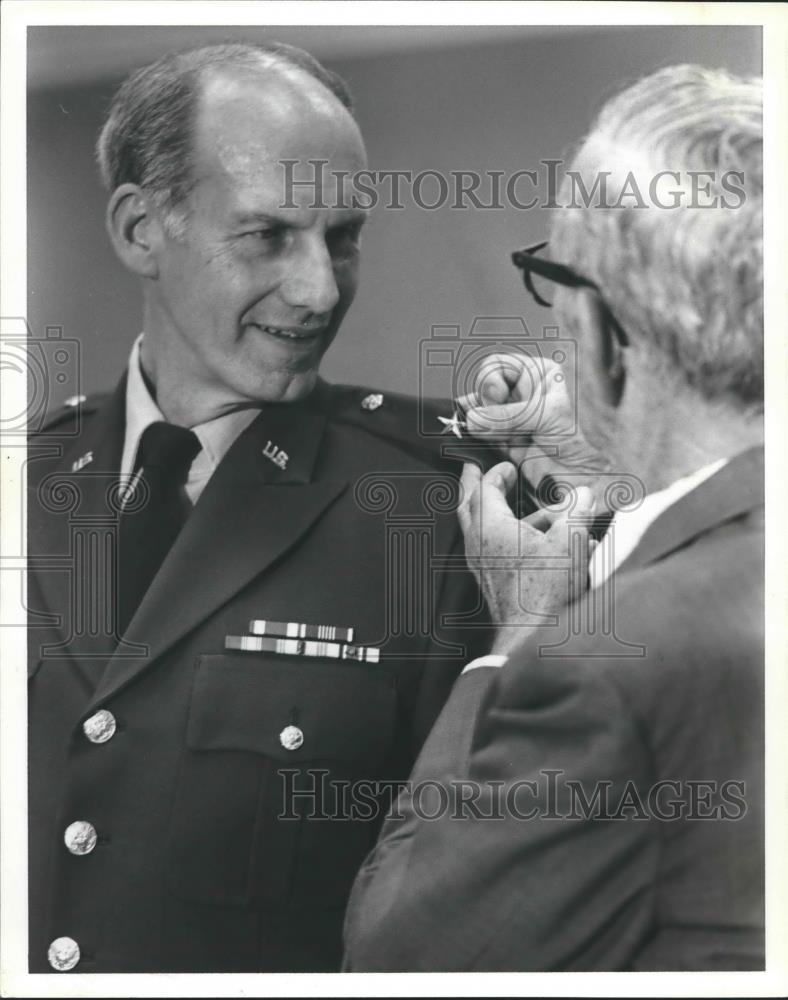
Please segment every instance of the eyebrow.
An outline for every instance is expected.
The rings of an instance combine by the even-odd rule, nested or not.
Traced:
[[[287,227],[293,227],[294,225],[292,217],[269,212],[243,212],[232,217],[233,226],[262,225],[277,225]],[[362,226],[367,222],[368,214],[365,210],[348,207],[337,211],[343,212],[342,220],[335,225],[343,226],[352,223]]]

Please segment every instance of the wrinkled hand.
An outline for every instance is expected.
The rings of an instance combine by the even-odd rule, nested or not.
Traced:
[[[577,424],[575,411],[565,373],[555,361],[540,356],[532,357],[522,354],[490,354],[484,361],[477,376],[475,392],[457,400],[465,413],[468,433],[479,439],[494,439],[508,458],[517,465],[534,486],[546,475],[581,474],[583,482],[595,489],[594,477],[608,470],[608,460],[589,444]]]
[[[536,627],[551,623],[551,617],[582,595],[587,586],[588,562],[591,545],[586,524],[592,517],[595,505],[590,489],[580,487],[567,510],[544,508],[521,520],[516,518],[505,497],[517,480],[517,470],[510,462],[502,462],[483,475],[475,464],[466,463],[462,476],[463,495],[458,514],[464,537],[467,563],[479,583],[497,628],[497,634],[492,653],[506,653]],[[571,569],[568,560],[571,552]]]

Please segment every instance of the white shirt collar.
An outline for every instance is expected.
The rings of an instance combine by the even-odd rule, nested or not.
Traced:
[[[601,586],[634,550],[648,528],[663,512],[722,468],[729,459],[723,458],[679,479],[663,490],[647,495],[639,506],[631,511],[617,511],[605,535],[592,553],[589,563],[589,580],[591,589]]]
[[[260,412],[260,408],[249,408],[225,414],[191,428],[200,440],[202,448],[192,463],[186,487],[190,500],[195,503],[206,483],[238,436],[250,425]],[[128,476],[132,474],[140,439],[146,428],[153,423],[166,420],[150,393],[142,374],[140,358],[140,349],[144,334],[140,334],[134,342],[129,359],[126,392],[126,426],[121,465],[121,476]]]
[[[128,476],[132,474],[140,439],[146,428],[153,423],[167,420],[151,396],[142,375],[140,360],[140,347],[144,335],[140,334],[133,344],[129,360],[126,390],[126,412],[124,444],[121,463],[121,476]]]

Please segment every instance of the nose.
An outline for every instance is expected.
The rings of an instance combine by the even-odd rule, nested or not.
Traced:
[[[323,237],[317,234],[303,234],[304,237],[293,250],[287,262],[285,276],[280,286],[280,293],[290,307],[300,309],[305,309],[314,314],[328,314],[334,309],[340,297],[331,257]]]

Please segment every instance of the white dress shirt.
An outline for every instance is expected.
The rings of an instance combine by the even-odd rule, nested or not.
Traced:
[[[192,462],[185,487],[186,493],[192,505],[196,503],[211,476],[235,440],[251,423],[260,412],[260,408],[248,408],[229,413],[192,427],[201,444],[201,450]],[[152,423],[166,420],[150,393],[142,374],[140,358],[140,348],[144,334],[140,334],[133,345],[129,361],[126,391],[126,426],[120,471],[123,477],[132,475],[140,439],[145,429]]]
[[[714,474],[726,464],[727,459],[723,458],[708,465],[685,477],[679,479],[663,490],[647,495],[636,509],[616,512],[605,534],[596,547],[589,561],[589,585],[592,590],[601,586],[635,549],[649,527],[663,512]]]

